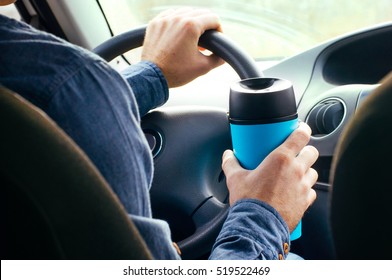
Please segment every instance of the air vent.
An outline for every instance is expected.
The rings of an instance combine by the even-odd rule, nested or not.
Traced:
[[[312,129],[312,136],[319,137],[325,136],[333,132],[341,123],[344,117],[345,113],[345,107],[342,101],[338,99],[332,98],[323,101],[314,106],[308,115],[306,122]]]

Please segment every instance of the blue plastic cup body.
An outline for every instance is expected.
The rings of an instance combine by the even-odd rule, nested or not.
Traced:
[[[284,142],[287,137],[298,127],[298,118],[286,121],[262,124],[230,124],[234,154],[244,168],[251,170],[255,169],[264,159],[267,155]],[[302,232],[301,229],[301,221],[290,235],[290,240],[294,240],[300,237]]]
[[[285,141],[288,136],[298,127],[298,119],[294,119],[288,121],[263,124],[230,124],[232,139],[234,154],[244,168],[251,170],[255,169],[268,154]]]

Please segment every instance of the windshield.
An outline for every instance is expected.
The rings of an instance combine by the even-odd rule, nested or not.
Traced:
[[[390,0],[340,0],[318,1],[312,0],[298,1],[276,0],[176,0],[98,0],[114,35],[127,31],[135,27],[145,24],[160,12],[166,9],[184,6],[206,7],[215,12],[220,16],[224,32],[241,46],[257,60],[278,60],[300,52],[329,39],[348,32],[390,20]]]

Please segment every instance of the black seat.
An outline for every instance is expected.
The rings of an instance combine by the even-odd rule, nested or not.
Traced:
[[[333,162],[331,177],[332,188],[331,211],[331,223],[337,258],[342,259],[390,259],[392,250],[390,226],[392,219],[392,73],[382,81],[380,86],[365,101],[360,107],[344,132],[337,148],[337,152]]]
[[[98,171],[87,157],[77,146],[49,117],[13,92],[1,87],[0,92],[0,131],[1,135],[0,154],[1,216],[1,259],[151,259],[151,255],[139,233],[119,201]]]

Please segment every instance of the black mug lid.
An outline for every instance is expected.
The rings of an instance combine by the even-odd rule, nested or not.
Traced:
[[[264,123],[284,121],[297,118],[297,111],[294,90],[291,82],[287,80],[274,78],[250,78],[234,83],[231,87],[230,91],[229,114],[230,122],[235,123]]]

